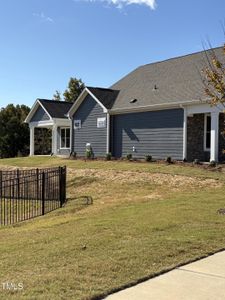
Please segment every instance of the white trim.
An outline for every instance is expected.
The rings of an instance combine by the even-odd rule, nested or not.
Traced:
[[[36,100],[29,113],[24,122],[27,123],[29,123],[36,112],[39,106],[41,106],[42,110],[43,108],[44,110],[48,116],[51,121],[52,119],[52,117],[50,115],[41,103],[39,99],[36,99]],[[49,121],[48,119],[47,121]]]
[[[34,154],[34,133],[35,127],[31,126],[30,129],[30,156],[33,156]]]
[[[55,123],[58,127],[62,127],[60,126],[65,127],[70,127],[70,120],[69,118],[67,119],[53,118],[54,125]]]
[[[219,112],[214,112],[212,113],[211,114],[211,136],[210,153],[210,161],[218,161],[218,150],[219,132]]]
[[[97,117],[97,128],[106,128],[107,124],[106,123],[106,117]],[[104,123],[102,125],[104,126],[100,126],[101,122]]]
[[[73,126],[74,126],[74,130],[81,129],[82,128],[81,119],[74,119]],[[76,128],[75,123],[79,123],[79,127],[77,127]]]
[[[207,140],[206,142],[207,134],[207,117],[211,117],[211,114],[209,113],[205,113],[204,116],[204,141],[203,150],[206,152],[210,152],[210,147],[208,148],[207,149],[206,144]],[[211,127],[211,124],[210,125]]]
[[[29,113],[24,121],[24,123],[29,123],[33,116],[36,112],[38,108],[40,105],[38,102],[38,98],[34,103]]]
[[[86,88],[88,92],[99,105],[103,108],[103,112],[106,113],[108,112],[107,108],[96,98],[98,97],[94,97],[96,96],[92,93],[90,91],[88,88]]]
[[[51,116],[48,112],[38,98],[38,102],[47,114],[49,117],[51,121],[52,119],[52,117]]]
[[[191,105],[187,106],[187,111],[188,115],[204,113],[221,112],[225,109],[224,108],[222,105],[214,106],[213,106],[208,103],[203,103],[201,104]]]
[[[91,93],[89,89],[86,87],[82,92],[73,105],[69,111],[67,115],[67,117],[68,115],[71,119],[75,113],[88,94],[102,107],[104,113],[107,113],[108,111],[104,105],[92,94],[94,93]]]
[[[69,127],[60,127],[60,149],[62,150],[64,150],[62,149],[67,150],[71,148],[71,128]],[[61,139],[62,137],[61,132],[64,128],[65,131],[65,129],[69,129],[70,131],[70,138],[69,143],[70,141],[70,146],[68,147],[62,147],[61,143]],[[66,139],[65,142],[66,144]]]
[[[57,127],[58,129],[57,125],[53,125],[55,126],[52,126],[52,154],[56,155],[57,153]]]
[[[73,119],[69,119],[70,121],[70,153],[74,152],[73,151],[73,148],[75,135],[74,131],[75,133],[73,126]]]
[[[51,127],[55,124],[54,123],[53,121],[39,121],[35,122],[30,122],[29,125],[31,127]]]
[[[111,114],[107,113],[107,138],[106,153],[108,154],[110,151],[110,115]]]
[[[111,115],[122,114],[137,112],[155,111],[160,110],[170,109],[179,108],[183,108],[183,105],[187,106],[188,105],[198,104],[201,102],[198,100],[192,100],[194,101],[182,102],[165,103],[159,104],[149,105],[145,106],[141,106],[133,108],[114,109],[110,110],[109,112]]]

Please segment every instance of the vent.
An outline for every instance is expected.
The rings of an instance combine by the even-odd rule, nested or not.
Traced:
[[[130,100],[130,103],[134,103],[137,102],[137,99],[134,99]]]
[[[157,85],[154,85],[153,90],[154,91],[158,90],[158,89]]]

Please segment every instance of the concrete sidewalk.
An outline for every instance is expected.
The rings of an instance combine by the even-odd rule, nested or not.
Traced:
[[[111,295],[106,298],[108,300],[178,300],[225,300],[225,250],[209,257],[187,265],[181,267],[145,282]]]

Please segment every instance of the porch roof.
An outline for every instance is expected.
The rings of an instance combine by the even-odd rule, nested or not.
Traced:
[[[71,107],[72,107],[73,103],[63,101],[59,101],[43,99],[38,99],[48,113],[52,118],[57,118],[68,119],[67,114]]]

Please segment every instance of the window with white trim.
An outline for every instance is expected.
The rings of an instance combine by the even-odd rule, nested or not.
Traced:
[[[61,128],[60,131],[60,148],[62,149],[66,149],[70,148],[70,128]]]
[[[103,118],[97,118],[97,128],[105,128],[106,126],[106,117],[101,117]]]
[[[81,127],[81,120],[74,120],[74,129],[80,129]]]
[[[204,150],[206,151],[210,151],[211,137],[211,115],[207,114],[205,114],[204,131]]]

